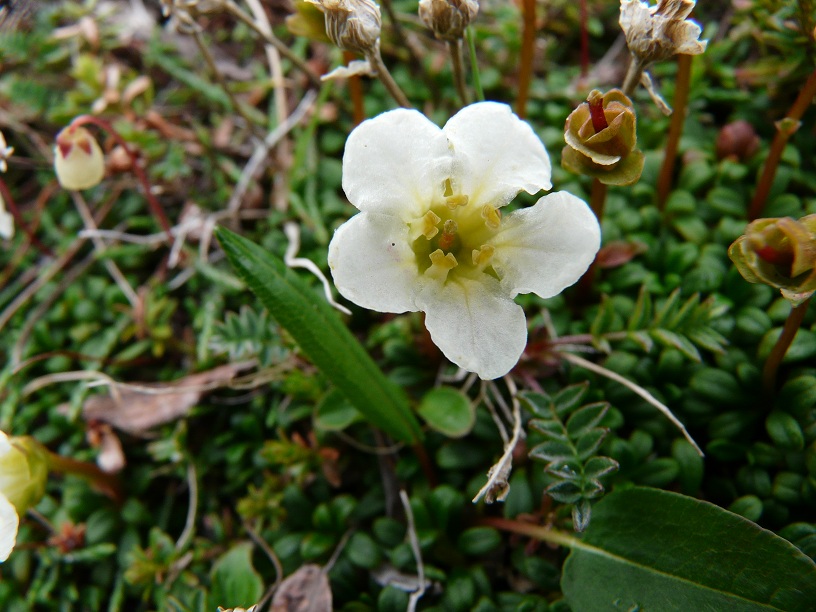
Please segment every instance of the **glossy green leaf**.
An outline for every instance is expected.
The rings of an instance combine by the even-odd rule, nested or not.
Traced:
[[[467,435],[473,427],[475,422],[475,408],[468,398],[458,390],[448,387],[438,387],[431,390],[424,395],[419,405],[418,412],[431,428],[450,437],[458,438]]]
[[[361,419],[362,415],[344,395],[335,389],[327,393],[317,406],[314,420],[316,428],[327,431],[341,431],[355,422]]]
[[[611,493],[593,506],[592,521],[581,541],[571,539],[572,550],[563,570],[562,589],[572,609],[596,611],[630,609],[672,611],[704,610],[805,612],[812,609],[816,596],[816,564],[789,542],[743,518],[707,502],[669,492],[646,488],[635,488]]]
[[[411,444],[421,439],[421,431],[403,393],[389,381],[327,303],[322,299],[296,274],[275,257],[256,244],[223,228],[217,228],[216,234],[231,264],[281,326],[291,334],[303,352],[370,422],[397,439]]]
[[[212,600],[218,605],[230,607],[240,606],[248,607],[258,602],[263,595],[264,585],[261,577],[253,567],[251,557],[253,548],[251,543],[245,542],[232,548],[215,562],[212,572]]]

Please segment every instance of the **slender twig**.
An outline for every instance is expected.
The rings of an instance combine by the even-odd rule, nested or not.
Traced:
[[[131,161],[131,167],[137,179],[141,185],[151,211],[166,234],[168,242],[172,242],[171,233],[171,224],[162,206],[153,194],[149,180],[146,173],[139,163],[137,156],[125,140],[113,127],[110,123],[98,117],[90,115],[80,115],[71,122],[70,126],[79,126],[87,124],[93,124],[107,132],[127,154]]]
[[[451,60],[454,82],[462,105],[467,105],[469,102],[469,98],[466,85],[464,73],[464,67],[462,51],[462,40],[458,39],[454,41],[448,41],[447,45],[448,47]]]
[[[406,516],[407,526],[407,533],[409,540],[410,546],[414,556],[417,568],[417,589],[411,593],[407,608],[408,612],[414,612],[419,599],[424,595],[426,588],[424,566],[422,559],[421,550],[416,530],[415,522],[413,513],[407,493],[401,489],[399,493],[401,502],[403,506]]]
[[[549,527],[544,527],[524,522],[496,517],[484,517],[477,522],[482,525],[491,526],[498,529],[527,536],[553,544],[570,548],[581,548],[582,541],[568,534]]]
[[[176,551],[184,550],[192,537],[194,533],[198,504],[198,483],[196,470],[193,461],[189,460],[187,467],[187,478],[189,494],[188,510],[184,528],[179,538],[176,543]]]
[[[272,548],[250,525],[246,520],[243,520],[243,525],[250,537],[261,549],[267,555],[275,570],[276,576],[275,581],[269,590],[274,592],[282,581],[284,573],[281,562]]]
[[[753,220],[761,216],[786,144],[791,135],[798,129],[800,120],[816,94],[816,69],[807,80],[794,103],[783,120],[777,123],[777,131],[774,137],[759,180],[755,194],[751,202],[748,212],[748,219]]]
[[[800,328],[812,298],[807,298],[804,302],[792,308],[784,324],[782,332],[773,347],[765,363],[762,376],[764,389],[769,396],[773,394],[776,386],[777,373],[781,363]]]
[[[380,80],[394,100],[401,106],[405,108],[413,108],[408,99],[394,80],[383,61],[378,47],[366,57]]]
[[[630,62],[624,81],[622,88],[623,92],[626,96],[631,97],[641,80],[641,76],[645,67],[644,63],[634,55],[630,55]]]
[[[516,110],[517,115],[522,119],[526,117],[526,110],[532,76],[536,28],[536,0],[522,0],[522,8],[523,28],[520,54],[518,80],[518,88]]]
[[[682,134],[688,100],[692,60],[692,55],[680,54],[677,59],[677,70],[675,92],[673,103],[674,107],[667,138],[663,162],[661,166],[657,183],[657,199],[658,209],[663,211],[672,185],[672,179],[680,138]]]
[[[700,456],[705,456],[702,450],[690,435],[683,424],[674,415],[668,407],[656,398],[644,388],[612,371],[571,353],[559,352],[558,354],[564,359],[578,366],[591,371],[623,385],[655,407],[662,413],[678,428],[689,443],[693,446]]]
[[[588,75],[590,60],[589,42],[588,21],[589,17],[588,13],[587,0],[579,0],[580,28],[580,59],[581,75],[582,79],[586,79]]]
[[[54,253],[38,239],[31,227],[26,223],[11,194],[5,182],[0,177],[0,195],[7,206],[10,213],[14,219],[15,224],[21,228],[31,243],[44,255],[49,257],[53,257]]]
[[[227,11],[256,32],[269,44],[275,47],[282,56],[291,62],[298,69],[306,75],[312,87],[317,88],[321,87],[321,81],[318,75],[314,73],[304,60],[291,51],[287,46],[270,32],[265,31],[252,17],[245,12],[232,0],[224,0],[222,5]]]
[[[481,82],[475,43],[475,36],[472,25],[467,27],[466,34],[471,64],[471,73],[473,81],[473,85],[476,95],[477,101],[484,101],[485,97]]]

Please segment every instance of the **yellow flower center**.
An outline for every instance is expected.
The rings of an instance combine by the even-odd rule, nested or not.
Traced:
[[[484,273],[499,278],[490,263],[495,249],[488,243],[501,225],[501,210],[489,205],[477,206],[470,202],[468,195],[454,193],[449,179],[445,186],[444,199],[439,203],[433,204],[424,215],[410,222],[410,237],[419,272],[446,283],[452,273],[461,277],[475,278]]]

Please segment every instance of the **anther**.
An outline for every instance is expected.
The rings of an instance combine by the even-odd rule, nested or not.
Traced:
[[[425,274],[437,280],[445,281],[450,270],[459,265],[454,255],[450,253],[444,253],[442,249],[438,249],[430,254],[431,266],[425,272]]]
[[[442,219],[432,211],[428,211],[424,216],[409,223],[411,230],[411,241],[415,240],[421,235],[430,240],[436,236],[439,231],[437,225]]]
[[[453,210],[461,206],[465,206],[468,204],[469,198],[467,195],[454,195],[446,198],[445,202],[449,209]]]
[[[484,205],[481,212],[481,217],[485,220],[485,224],[492,229],[498,229],[501,221],[501,210],[489,205]]]
[[[490,262],[494,253],[495,249],[492,245],[482,245],[480,249],[474,249],[472,252],[472,258],[473,264],[479,271],[483,271],[484,269]]]

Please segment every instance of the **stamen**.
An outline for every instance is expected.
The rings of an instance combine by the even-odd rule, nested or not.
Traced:
[[[449,250],[452,246],[455,240],[458,229],[458,224],[452,218],[445,221],[443,228],[443,233],[439,240],[438,247],[445,251]]]
[[[483,271],[489,264],[496,249],[491,245],[482,245],[480,249],[474,249],[472,252],[472,256],[473,264],[479,271]]]
[[[446,204],[449,209],[453,210],[460,206],[465,206],[468,204],[469,198],[467,195],[454,195],[446,198]]]
[[[438,234],[439,230],[437,225],[442,219],[432,211],[428,211],[424,216],[415,220],[410,222],[411,233],[410,237],[411,241],[415,240],[421,235],[425,236],[426,239],[430,240]]]
[[[481,215],[487,226],[493,229],[498,229],[501,221],[501,211],[493,206],[487,205],[482,207]]]
[[[442,249],[438,249],[430,254],[431,266],[425,272],[425,274],[437,280],[445,281],[450,270],[459,265],[454,255],[450,253],[445,254]]]

